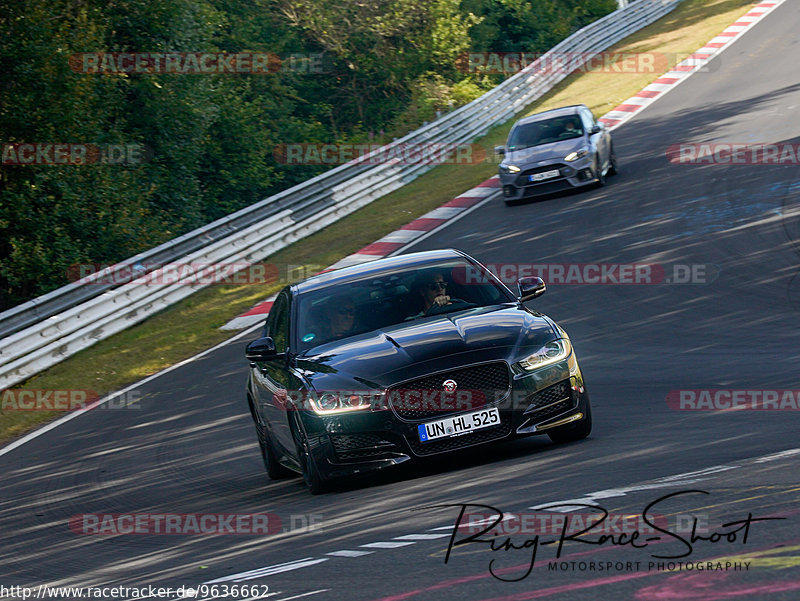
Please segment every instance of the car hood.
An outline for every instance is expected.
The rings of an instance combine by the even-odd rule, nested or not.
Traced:
[[[373,388],[384,388],[396,383],[431,373],[454,369],[470,363],[499,360],[514,361],[528,351],[532,352],[558,336],[549,318],[520,307],[497,306],[492,308],[482,307],[419,320],[386,328],[315,348],[298,358],[297,367],[317,390],[357,386]]]
[[[587,144],[584,136],[580,137],[512,151],[507,151],[506,156],[503,162],[507,164],[514,164],[524,169],[536,166],[537,163],[544,161],[548,162],[561,161],[570,153],[586,146]]]

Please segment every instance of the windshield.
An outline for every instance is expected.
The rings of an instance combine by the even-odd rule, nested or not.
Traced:
[[[396,325],[423,319],[434,319],[434,316],[515,301],[504,288],[482,269],[462,260],[452,260],[410,270],[399,270],[339,284],[299,295],[297,309],[296,349],[300,352],[325,343]]]
[[[584,134],[580,118],[575,114],[561,117],[538,121],[519,125],[511,131],[506,149],[512,151],[574,138],[579,138]]]

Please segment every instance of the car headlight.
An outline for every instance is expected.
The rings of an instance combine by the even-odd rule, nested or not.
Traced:
[[[525,371],[531,371],[554,364],[567,358],[572,354],[572,348],[568,339],[558,339],[546,344],[535,352],[517,363],[516,366]]]
[[[499,167],[500,171],[504,173],[517,173],[521,171],[520,167],[519,167],[515,165],[505,164],[501,164]]]
[[[331,414],[355,411],[367,409],[371,407],[373,394],[362,391],[337,391],[335,392],[325,392],[321,394],[316,394],[312,393],[309,397],[311,407],[317,414]]]
[[[574,151],[569,154],[563,159],[568,162],[572,162],[581,158],[585,157],[589,151],[584,148],[577,151]]]

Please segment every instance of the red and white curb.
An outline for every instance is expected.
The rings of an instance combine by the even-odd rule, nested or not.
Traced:
[[[786,0],[770,0],[758,4],[706,44],[642,90],[616,107],[599,119],[610,128],[616,127],[627,121],[644,108],[685,80],[694,73],[703,70],[706,65],[738,39],[755,24]]]
[[[364,247],[327,268],[324,272],[371,261],[390,255],[463,213],[499,189],[499,176],[494,176],[437,208],[403,226],[399,229]],[[221,329],[232,330],[247,328],[264,319],[271,307],[276,296],[272,296],[225,324]]]
[[[786,0],[770,0],[758,4],[713,39],[666,73],[599,119],[610,129],[614,129],[630,119],[644,108],[704,67],[765,16]],[[494,176],[432,211],[339,261],[324,271],[333,270],[370,261],[390,255],[473,207],[499,188],[499,176]],[[273,296],[225,324],[221,330],[237,330],[251,326],[264,318],[272,306]]]

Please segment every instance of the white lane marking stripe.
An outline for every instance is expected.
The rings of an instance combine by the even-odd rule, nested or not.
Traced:
[[[346,257],[333,265],[328,269],[338,269],[349,266],[367,262],[381,258],[379,255],[370,255],[355,253]]]
[[[276,591],[246,599],[242,599],[241,601],[253,601],[257,599],[262,599],[275,596],[283,593],[280,591]],[[221,597],[211,597],[198,600],[196,601],[218,601]],[[152,596],[158,596],[157,594]],[[139,598],[144,598],[143,596]]]
[[[671,84],[664,84],[652,83],[645,87],[643,91],[657,92],[659,93],[663,92],[667,90],[671,87]]]
[[[440,207],[421,216],[419,219],[448,219],[456,216],[465,210],[461,207]]]
[[[386,235],[378,240],[378,242],[407,242],[425,233],[426,230],[420,230],[406,229],[404,230],[398,230]]]
[[[449,536],[449,534],[410,534],[405,536],[394,537],[393,540],[432,540],[441,538]]]
[[[781,452],[770,455],[765,456],[756,460],[755,459],[755,463],[764,463],[773,461],[788,457],[795,455],[800,454],[800,448],[797,449],[791,449]]]
[[[653,99],[648,97],[639,97],[635,96],[627,99],[623,104],[632,105],[630,104],[637,105],[641,105],[646,104],[653,101]]]
[[[291,600],[312,595],[331,590],[332,589],[322,589],[318,590],[305,593],[296,595],[291,597],[287,597],[276,601],[291,601]]]
[[[204,584],[213,584],[222,582],[247,580],[276,574],[306,567],[323,562],[328,561],[328,558],[315,559],[310,557],[299,560],[282,564],[278,564],[227,576],[203,583]]]
[[[691,484],[706,480],[706,476],[722,472],[740,468],[740,465],[728,466],[720,465],[693,472],[674,475],[635,485],[603,490],[590,493],[580,498],[561,500],[529,507],[535,510],[551,505],[561,505],[566,506],[551,511],[566,513],[580,509],[577,505],[569,509],[568,505],[592,504],[598,500],[624,496],[632,492],[638,492],[648,490],[655,490],[667,487]]]
[[[227,323],[219,328],[223,330],[238,330],[257,323],[260,325],[266,321],[266,314],[251,314],[251,315],[235,317]]]
[[[481,197],[486,196],[494,190],[494,187],[483,186],[485,187],[478,187],[472,188],[462,193],[455,196],[454,198],[460,198]]]
[[[340,557],[357,557],[373,553],[373,551],[367,551],[345,550],[341,550],[333,552],[327,553],[325,555]]]
[[[85,410],[74,411],[55,421],[45,425],[0,449],[0,457],[28,442],[65,423],[130,391],[170,372],[205,356],[239,339],[248,335],[262,326],[258,324],[253,327],[243,331],[220,343],[187,359],[166,368],[154,374],[136,382],[122,389],[109,394]]]
[[[402,547],[415,544],[414,541],[397,542],[391,541],[380,541],[382,542],[367,543],[369,544],[359,545],[359,547],[364,548],[370,548],[389,549]]]

